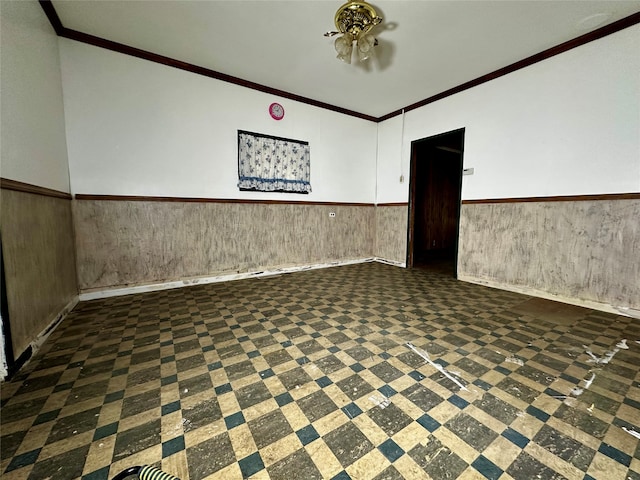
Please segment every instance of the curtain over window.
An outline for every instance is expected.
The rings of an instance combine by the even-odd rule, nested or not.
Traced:
[[[307,194],[311,191],[310,178],[310,150],[308,142],[303,142],[242,131],[238,131],[238,167],[239,179],[238,186],[241,191],[288,192]]]

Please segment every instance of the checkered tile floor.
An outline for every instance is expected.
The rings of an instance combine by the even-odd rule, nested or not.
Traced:
[[[109,479],[129,465],[152,464],[185,480],[214,479],[486,479],[640,479],[640,448],[635,433],[640,429],[640,321],[459,282],[440,274],[371,263],[250,280],[199,286],[81,303],[54,332],[38,354],[13,381],[2,385],[1,471],[3,479]]]

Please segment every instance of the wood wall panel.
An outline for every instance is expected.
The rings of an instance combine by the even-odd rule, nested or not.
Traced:
[[[2,222],[2,245],[4,257],[11,333],[14,354],[17,358],[28,346],[63,310],[77,295],[76,271],[70,200],[38,194],[2,189],[0,195]]]
[[[408,204],[384,206],[378,205],[376,208],[376,250],[375,255],[379,258],[396,262],[405,263],[406,259],[408,208]]]
[[[202,203],[82,200],[73,202],[77,252],[79,286],[81,291],[179,280],[193,277],[264,270],[278,267],[311,264],[373,256],[375,211],[374,206],[331,206],[280,204]],[[336,218],[329,218],[330,212],[336,212]]]
[[[462,276],[510,286],[531,288],[563,297],[599,302],[616,307],[640,308],[640,256],[640,200],[596,200],[596,201],[482,204],[462,204],[458,272]]]

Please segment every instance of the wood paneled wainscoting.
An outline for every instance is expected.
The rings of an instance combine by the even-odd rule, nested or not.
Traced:
[[[640,310],[640,221],[640,193],[625,194],[462,201],[458,269],[459,279],[514,291],[586,305],[605,310],[631,312]]]
[[[17,369],[31,354],[34,343],[41,337],[74,306],[78,298],[71,204],[70,194],[7,179],[1,179],[0,201],[2,222],[1,239],[6,281],[7,309],[10,337],[5,339],[8,343],[6,350],[14,358],[8,358],[9,371]]]
[[[394,264],[406,266],[407,247],[408,209],[408,203],[385,203],[376,205],[376,257],[382,261],[387,261]]]
[[[373,204],[270,201],[150,197],[128,197],[76,195],[74,203],[74,216],[77,250],[79,287],[81,292],[87,292],[180,280],[197,281],[199,277],[264,271],[297,265],[301,266],[372,258],[374,254],[375,209]]]

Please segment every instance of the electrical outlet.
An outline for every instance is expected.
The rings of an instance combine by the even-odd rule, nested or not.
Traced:
[[[330,218],[334,218],[336,215],[336,213],[334,212],[330,212],[329,215]]]

